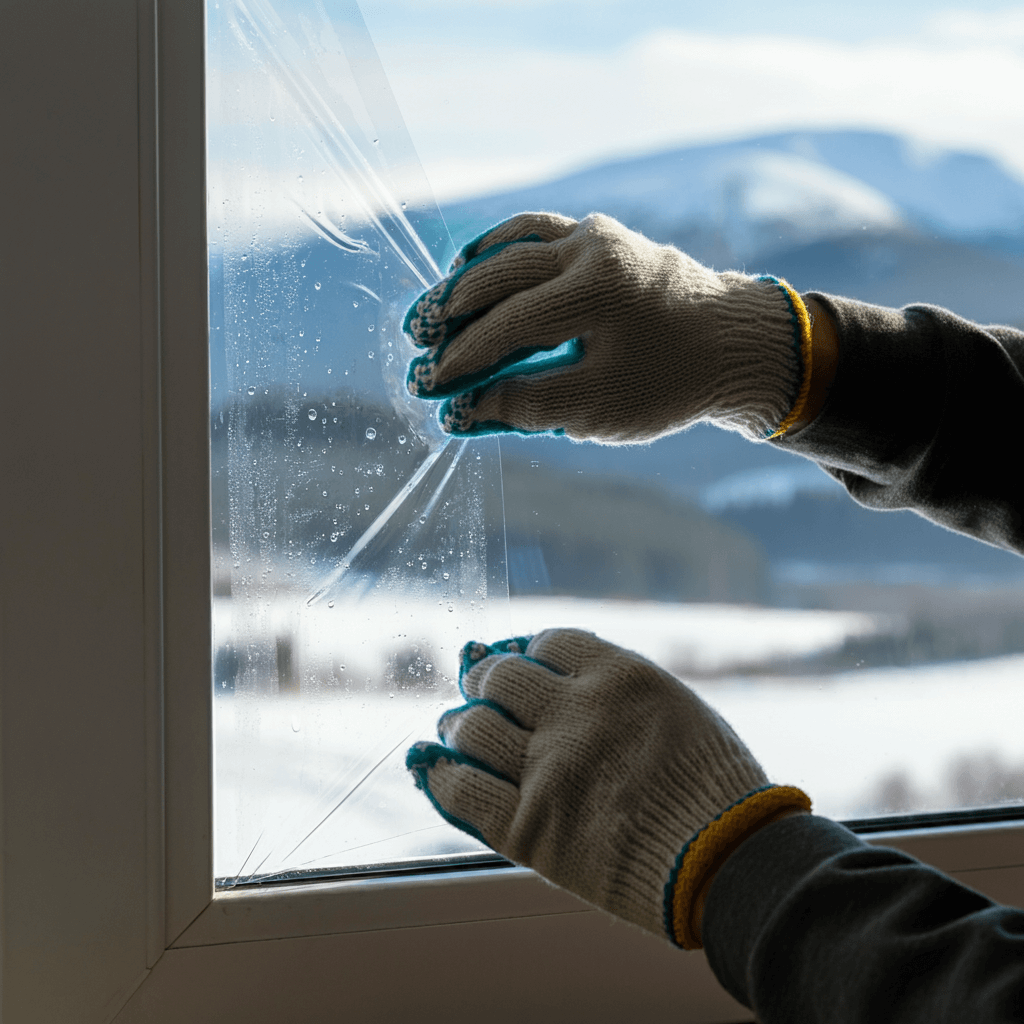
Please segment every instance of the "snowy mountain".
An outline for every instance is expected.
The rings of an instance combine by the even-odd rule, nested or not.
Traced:
[[[979,321],[1024,324],[1024,182],[985,156],[954,152],[929,152],[903,138],[873,131],[790,132],[692,148],[607,164],[526,189],[449,204],[443,211],[457,243],[519,210],[549,208],[577,217],[598,209],[657,240],[674,243],[709,265],[780,274],[801,290],[818,289],[888,305],[926,302],[943,305]]]
[[[775,150],[802,154],[808,159],[851,176],[865,185],[878,190],[897,206],[906,219],[929,233],[963,241],[993,244],[1005,243],[1020,253],[1024,237],[1024,181],[983,155],[930,148],[900,137],[876,132],[801,132],[764,138],[758,144]]]
[[[575,216],[599,209],[660,236],[689,235],[715,242],[735,260],[748,261],[773,251],[860,231],[876,234],[910,230],[954,240],[1024,252],[1024,182],[986,157],[968,153],[928,151],[908,140],[879,132],[824,131],[787,133],[690,148],[606,164],[529,188],[450,205],[446,212],[455,228],[463,221],[487,221],[522,209],[556,209]]]

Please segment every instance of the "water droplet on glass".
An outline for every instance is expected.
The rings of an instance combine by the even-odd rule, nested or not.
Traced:
[[[308,417],[310,421],[314,421],[317,417],[317,413],[315,409],[311,408],[308,412]]]
[[[304,337],[304,329],[300,329],[298,333],[299,337]]]
[[[368,440],[374,440],[376,436],[376,430],[372,427],[367,427],[365,433],[365,435]]]
[[[336,603],[332,600],[331,599],[328,603],[328,608],[333,608],[335,604]],[[341,666],[342,670],[344,670],[344,666]]]
[[[264,539],[269,539],[270,535],[269,531],[263,531],[262,535]]]
[[[332,543],[336,543],[339,537],[339,533],[336,531],[331,533],[330,539]]]
[[[369,333],[374,331],[374,326],[375,325],[372,324],[368,325],[368,329]]]
[[[298,716],[293,716],[291,720],[291,727],[293,732],[298,733],[301,729],[301,722]]]
[[[359,304],[358,301],[353,301],[353,308],[358,308]]]
[[[374,358],[374,353],[372,350],[368,352],[368,356],[369,360]]]
[[[450,573],[444,571],[443,575],[443,579],[445,580],[449,580],[450,578]]]
[[[327,495],[327,491],[325,490],[322,491],[322,496],[326,497]]]
[[[399,444],[405,444],[407,439],[405,435],[400,435],[399,434],[398,439]]]
[[[407,202],[403,202],[401,203],[401,207],[404,211],[405,210],[409,207],[408,206]]]
[[[255,386],[250,386],[247,390],[248,395],[252,396],[255,394],[256,390]]]
[[[449,603],[447,609],[449,613],[450,613],[454,612],[454,608],[453,604]]]
[[[315,290],[321,290],[321,282],[317,281],[314,285]]]
[[[426,515],[422,515],[424,516],[420,516],[419,520],[420,524],[425,524],[426,522]]]

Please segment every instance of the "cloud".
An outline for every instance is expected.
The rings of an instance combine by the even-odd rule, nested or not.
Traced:
[[[1021,12],[979,16],[955,13],[937,16],[924,36],[910,42],[839,42],[806,37],[661,31],[647,34],[612,51],[564,51],[432,41],[427,59],[423,47],[387,39],[377,44],[396,97],[436,195],[442,200],[522,185],[614,157],[789,128],[861,127],[888,130],[910,137],[924,159],[944,147],[986,152],[1024,176],[1024,142],[1018,98],[1024,94],[1024,54],[981,35],[1024,18]],[[216,164],[246,150],[238,141],[255,128],[265,135],[258,148],[265,165],[263,197],[273,207],[272,194],[288,193],[279,215],[293,224],[297,191],[311,210],[348,196],[349,224],[362,220],[352,182],[316,155],[326,137],[265,70],[217,71],[209,72],[211,132],[211,196],[217,209],[225,207]],[[349,137],[382,175],[394,200],[415,203],[425,188],[405,147],[371,143],[379,129],[351,102],[345,120]],[[954,19],[971,17],[975,28],[967,44],[937,35],[940,23],[953,31]],[[350,100],[354,81],[344,87]]]
[[[1024,56],[996,43],[964,46],[948,41],[842,43],[805,37],[758,35],[735,36],[662,30],[609,53],[532,51],[495,46],[432,45],[428,62],[414,46],[398,43],[379,47],[389,77],[431,181],[440,198],[481,192],[524,183],[613,156],[792,127],[873,127],[908,135],[927,145],[983,150],[1024,174],[1024,143],[1018,99],[1024,94]]]
[[[1024,6],[991,12],[963,10],[948,10],[937,13],[928,22],[927,31],[938,38],[954,40],[960,43],[984,43],[1003,47],[1024,45]]]

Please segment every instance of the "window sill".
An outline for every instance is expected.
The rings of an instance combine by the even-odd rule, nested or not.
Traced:
[[[216,894],[208,906],[172,945],[176,948],[362,932],[520,918],[595,913],[585,902],[546,883],[531,870],[515,867],[487,867],[392,877],[359,877],[227,891]],[[896,847],[1001,901],[1024,906],[1024,822],[1008,822],[874,833],[863,837],[870,844]]]

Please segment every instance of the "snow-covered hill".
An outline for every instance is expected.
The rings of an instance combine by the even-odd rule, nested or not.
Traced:
[[[1024,181],[984,155],[925,147],[910,140],[879,132],[795,132],[754,141],[757,146],[800,155],[850,176],[885,195],[909,221],[936,234],[963,241],[986,242],[1004,239],[1019,246],[1024,239]]]
[[[1024,253],[1024,182],[985,156],[959,152],[929,151],[907,139],[883,133],[862,131],[801,131],[696,147],[606,164],[526,189],[449,205],[445,211],[453,229],[499,219],[521,209],[556,209],[574,216],[601,209],[656,237],[687,238],[710,255],[733,262],[753,261],[769,253],[863,231],[873,235],[907,231]]]

